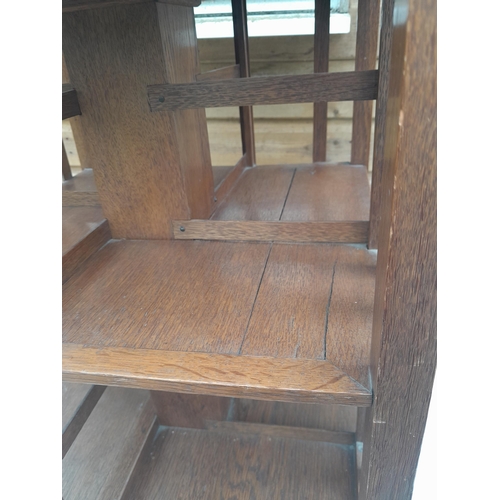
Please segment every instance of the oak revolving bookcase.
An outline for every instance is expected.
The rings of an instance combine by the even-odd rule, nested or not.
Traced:
[[[63,380],[70,383],[150,390],[155,420],[118,498],[313,498],[410,499],[432,388],[436,362],[436,6],[433,0],[358,0],[355,72],[328,73],[330,1],[315,1],[314,74],[251,77],[245,0],[232,0],[235,65],[200,74],[193,8],[199,0],[63,0],[63,53],[67,73],[63,87],[63,119],[77,116],[75,135],[87,169],[73,178],[63,160]],[[260,165],[255,145],[252,106],[314,102],[313,150],[310,165]],[[233,168],[211,166],[205,107],[239,106],[243,155]],[[351,162],[326,162],[327,102],[354,101]],[[229,462],[208,475],[208,462],[194,472],[197,445],[220,450],[219,457],[235,453],[230,436],[236,435],[243,458],[236,473]],[[189,489],[177,468],[148,463],[148,449],[162,432],[190,475]],[[248,420],[253,410],[273,407],[287,413],[283,420]],[[330,427],[304,423],[307,415],[341,419]],[[279,451],[276,462],[262,446],[263,434]],[[371,187],[366,169],[373,147],[373,170]],[[102,393],[102,389],[84,412],[86,420]],[[173,428],[184,428],[184,439],[169,434]],[[67,439],[65,455],[83,423]],[[375,109],[375,135],[370,145],[373,105]],[[254,472],[266,462],[266,475]]]

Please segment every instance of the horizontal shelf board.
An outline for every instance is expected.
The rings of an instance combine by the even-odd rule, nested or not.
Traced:
[[[162,498],[223,499],[260,499],[273,500],[302,498],[352,500],[356,498],[355,446],[263,435],[223,433],[218,431],[169,427],[160,427],[153,442],[142,453],[122,500],[150,500]]]
[[[81,112],[77,96],[76,90],[69,84],[62,84],[62,120],[76,116],[81,114]]]
[[[74,176],[70,179],[62,183],[62,206],[99,206],[100,203],[95,183],[93,169],[84,169],[83,171]]]
[[[185,84],[157,84],[148,86],[148,97],[151,111],[177,110],[177,109],[264,105],[308,102],[333,101],[373,100],[377,98],[378,86],[378,70],[347,72],[257,77],[197,82]]]
[[[194,220],[176,221],[172,222],[174,238],[178,240],[216,240],[239,241],[261,241],[319,243],[367,243],[369,221],[315,222],[302,222],[238,221]]]
[[[242,356],[135,349],[87,347],[73,344],[63,344],[63,380],[68,381],[176,392],[280,401],[334,403],[358,406],[371,406],[371,393],[327,361]]]

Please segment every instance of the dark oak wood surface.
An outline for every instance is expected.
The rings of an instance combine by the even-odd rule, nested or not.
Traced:
[[[64,83],[62,85],[62,120],[64,120],[81,114],[80,108],[76,91],[70,84]]]
[[[147,391],[107,388],[62,462],[62,494],[66,500],[86,499],[101,500],[111,500],[120,498],[155,419],[153,408]]]
[[[99,206],[100,203],[95,184],[93,172],[91,169],[84,169],[84,170],[62,184],[62,206]]]
[[[127,5],[137,3],[150,3],[155,2],[167,4],[171,4],[190,7],[200,6],[201,0],[62,0],[62,12],[71,12],[75,11],[104,7],[110,7],[122,5]]]
[[[330,101],[371,100],[376,99],[378,83],[378,70],[367,71],[258,77],[199,82],[182,85],[155,84],[148,85],[148,99],[152,111],[158,111],[195,108],[262,105]]]
[[[214,185],[215,189],[216,190],[229,173],[234,167],[230,166],[213,166],[212,169],[214,181]]]
[[[437,257],[437,182],[436,175],[437,117],[436,78],[437,64],[436,47],[437,29],[435,0],[404,0],[395,4],[392,24],[393,42],[390,65],[382,179],[381,221],[379,230],[376,295],[371,356],[371,374],[374,391],[374,407],[367,411],[360,494],[360,499],[411,498],[421,445],[425,427],[436,367],[437,291],[436,261]]]
[[[250,499],[306,498],[348,500],[355,498],[355,484],[351,472],[355,466],[354,446],[245,433],[236,436],[232,433],[180,428],[163,428],[157,435],[151,447],[142,454],[123,500],[162,500],[166,498],[227,498]]]
[[[62,142],[62,174],[63,180],[68,180],[72,178],[72,174],[71,167],[70,167],[67,155],[64,144],[64,142]]]

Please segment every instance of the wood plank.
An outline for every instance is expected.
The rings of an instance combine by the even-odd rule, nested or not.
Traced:
[[[80,107],[76,91],[70,84],[66,84],[62,83],[62,120],[64,120],[74,116],[80,115],[81,113]]]
[[[178,85],[161,84],[155,85],[148,85],[148,98],[151,111],[160,111],[206,107],[245,106],[309,102],[355,100],[372,100],[377,98],[378,70],[367,71],[336,73],[321,73],[309,75],[294,75],[259,77],[200,82]]]
[[[155,419],[153,408],[146,391],[128,390],[108,387],[62,462],[62,494],[66,500],[83,499],[108,500],[120,498]]]
[[[214,188],[208,134],[204,109],[192,109],[173,112],[179,153],[180,165],[191,218],[208,218],[213,210],[213,194]],[[157,7],[160,30],[165,58],[167,82],[173,84],[196,82],[196,76],[200,71],[193,9],[180,5],[161,5]]]
[[[273,438],[289,438],[349,445],[355,444],[355,437],[354,433],[346,432],[336,432],[321,430],[276,425],[254,424],[240,422],[208,420],[206,423],[206,429],[227,433],[231,433],[244,435],[249,434],[269,436]]]
[[[62,457],[63,459],[87,420],[105,390],[106,387],[81,384],[62,383]]]
[[[203,429],[207,419],[211,421],[226,420],[231,402],[231,398],[208,396],[193,394],[182,394],[160,391],[150,391],[151,397],[154,404],[158,422],[162,425],[174,427],[197,428]]]
[[[62,206],[99,206],[100,203],[95,184],[93,173],[92,169],[85,169],[68,181],[62,183]]]
[[[338,444],[245,434],[237,438],[231,433],[173,428],[164,428],[158,434],[152,447],[143,454],[123,500],[159,500],[165,498],[216,498],[249,499],[310,498],[313,491],[315,499],[334,499],[350,500],[355,498],[355,485],[351,473],[354,467],[354,447]]]
[[[231,171],[235,168],[231,166],[216,166],[212,168],[214,180],[214,185],[216,190],[229,173]]]
[[[62,276],[63,282],[67,280],[77,268],[110,239],[111,235],[107,221],[103,216],[102,211],[100,207],[63,207],[62,212]]]
[[[215,191],[215,197],[214,202],[219,204],[213,205],[217,208],[233,188],[239,180],[246,168],[247,160],[244,155],[236,164],[217,187]]]
[[[329,27],[330,21],[330,4],[329,0],[315,0],[315,22],[314,45],[314,73],[327,73],[329,64],[329,45],[330,31]],[[322,162],[326,161],[327,127],[327,111],[328,105],[326,101],[314,103],[313,134],[313,162]]]
[[[316,243],[368,243],[368,221],[335,222],[325,222],[239,221],[186,220],[184,221],[173,221],[173,229],[174,239],[185,240],[195,239],[206,240],[245,241],[262,241]]]
[[[377,50],[379,26],[380,8],[380,0],[358,0],[358,15],[356,49],[356,63],[355,70],[359,71],[372,70],[376,68]],[[370,139],[371,132],[373,103],[370,101],[358,101],[354,102],[353,115],[353,135],[352,144],[351,163],[368,166],[370,154]]]
[[[64,180],[68,180],[72,178],[72,174],[68,159],[64,145],[64,140],[62,143],[62,176]]]
[[[281,219],[283,221],[365,221],[369,219],[369,187],[366,169],[360,166],[342,165],[321,165],[317,164],[310,167],[298,168],[289,193]]]
[[[370,406],[372,401],[371,393],[327,361],[296,359],[279,359],[267,357],[256,357],[140,349],[93,347],[65,343],[62,348],[63,356],[63,380],[69,381],[193,394],[200,394],[227,397],[245,397],[264,400],[313,403],[333,403],[358,406]]]
[[[336,259],[336,248],[329,245],[291,245],[275,244],[271,251],[257,296],[248,328],[240,351],[242,355],[253,356],[265,355],[281,358],[314,359],[325,360],[325,340],[328,309],[332,285],[333,271]]]
[[[287,166],[265,169],[256,167],[244,171],[237,183],[224,200],[221,201],[211,218],[213,221],[230,220],[275,221],[279,220],[294,173],[294,169]]]
[[[325,340],[326,358],[364,386],[371,389],[368,375],[370,362],[370,350],[373,314],[373,306],[375,298],[375,283],[376,253],[361,249],[340,246],[336,248],[338,253],[333,280],[332,294],[327,321],[327,332]]]
[[[201,0],[62,0],[62,12],[70,12],[89,9],[122,5],[127,5],[137,3],[156,2],[166,4],[172,4],[190,7],[200,6]]]
[[[342,405],[293,403],[274,401],[261,401],[245,399],[235,399],[234,419],[238,421],[285,426],[319,429],[331,431],[356,432],[356,407]]]
[[[233,65],[227,66],[201,73],[196,75],[196,81],[218,80],[222,80],[232,78],[240,78],[240,64],[235,64]]]
[[[269,251],[270,245],[265,243],[237,243],[190,241],[111,241],[67,283],[63,290],[63,342],[101,346],[227,353],[237,353],[240,347]]]
[[[367,413],[360,486],[360,499],[392,497],[406,500],[411,498],[432,391],[437,359],[437,141],[437,6],[435,0],[398,2],[394,10],[393,31],[393,46],[391,57],[384,148],[384,162],[382,182],[382,197],[373,334],[371,373],[375,395],[373,408]]]
[[[382,14],[380,40],[380,55],[379,59],[380,77],[378,96],[376,104],[376,115],[374,137],[373,159],[371,193],[370,219],[369,242],[369,248],[378,248],[378,234],[380,230],[381,213],[384,187],[382,183],[384,163],[384,155],[386,124],[386,117],[389,95],[389,86],[390,62],[392,49],[393,23],[394,0],[384,0],[382,4]]]
[[[153,3],[140,3],[113,8],[91,9],[63,14],[63,49],[71,83],[78,89],[86,156],[93,169],[104,213],[109,222],[114,238],[169,238],[170,218],[187,218],[190,214],[185,192],[174,120],[170,113],[152,114],[144,97],[146,83],[168,81],[159,23],[157,6]]]

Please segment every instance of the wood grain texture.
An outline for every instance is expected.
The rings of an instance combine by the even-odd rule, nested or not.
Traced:
[[[191,218],[208,218],[212,212],[214,186],[205,111],[201,109],[179,110],[172,113],[174,120],[179,153],[180,165],[184,182],[184,190],[186,194]],[[180,5],[157,4],[158,18],[163,46],[168,83],[175,84],[194,82],[199,71],[198,51],[193,9]]]
[[[330,101],[369,100],[377,99],[378,70],[367,71],[336,73],[321,73],[310,75],[293,75],[245,78],[214,81],[208,81],[179,85],[160,84],[156,85],[148,85],[148,98],[151,111],[157,111],[209,107],[244,106]]]
[[[80,115],[81,112],[76,91],[70,84],[66,84],[62,83],[62,120],[64,120],[74,116]]]
[[[95,184],[93,172],[91,169],[84,169],[84,170],[62,184],[62,206],[99,206],[100,203]]]
[[[215,190],[216,190],[229,173],[233,170],[234,167],[230,166],[214,166],[216,167],[212,167],[212,169],[214,181]]]
[[[315,403],[333,403],[358,406],[371,406],[372,394],[327,361],[240,356],[229,355],[137,349],[92,347],[65,343],[62,348],[63,356],[63,381],[89,383],[193,394],[200,394],[227,397],[242,397],[275,401]]]
[[[437,116],[436,79],[437,67],[436,44],[437,20],[435,0],[397,0],[392,24],[393,44],[391,56],[384,147],[384,162],[382,182],[383,201],[381,211],[372,350],[371,372],[374,390],[374,407],[367,413],[360,493],[360,499],[396,498],[405,500],[411,497],[431,395],[436,366],[437,292],[436,260],[437,256],[437,171],[436,158],[437,136],[436,126]]]
[[[80,384],[62,383],[62,457],[63,459],[87,420],[106,388],[102,386],[95,386],[84,384]]]
[[[147,391],[128,390],[108,387],[62,462],[62,494],[66,500],[86,499],[109,500],[120,498],[155,419],[153,408]]]
[[[202,73],[196,75],[196,81],[221,80],[232,78],[240,78],[240,64],[235,64],[233,65],[227,66],[219,68]]]
[[[241,78],[250,78],[250,73],[249,40],[247,26],[247,19],[246,0],[231,0],[233,23],[234,45],[235,62],[239,66]],[[245,158],[247,167],[256,165],[256,158],[253,117],[253,110],[251,106],[239,107],[240,122],[242,145],[242,151]]]
[[[366,250],[340,246],[336,248],[337,254],[331,299],[329,307],[327,333],[325,341],[326,359],[342,369],[350,376],[362,384],[366,389],[371,389],[369,381],[370,349],[375,293],[375,273],[377,257],[375,253]]]
[[[376,68],[377,51],[380,10],[380,0],[358,0],[358,14],[356,48],[356,58],[355,71],[361,71],[372,70]],[[353,112],[353,135],[352,142],[351,163],[368,167],[370,154],[370,142],[371,136],[373,103],[370,101],[359,101],[354,103]]]
[[[159,391],[150,391],[151,397],[154,404],[158,422],[162,425],[174,427],[205,428],[205,422],[207,419],[213,421],[226,420],[231,401],[230,398],[217,397],[192,394],[182,394]]]
[[[143,454],[123,500],[158,500],[166,498],[210,498],[267,499],[290,498],[305,498],[347,500],[354,499],[355,486],[350,473],[355,466],[353,446],[247,434],[236,435],[212,431],[165,428],[158,433],[148,454]]]
[[[62,12],[69,12],[105,7],[109,7],[123,5],[127,5],[137,3],[149,2],[153,2],[155,0],[62,0]]]
[[[279,220],[294,173],[294,170],[288,167],[280,167],[268,169],[255,167],[247,170],[242,174],[237,183],[224,200],[222,200],[212,216],[211,220],[241,220],[266,221]]]
[[[381,213],[381,207],[383,196],[383,187],[382,183],[384,163],[384,154],[386,123],[386,117],[389,94],[389,85],[390,63],[392,49],[393,27],[393,15],[395,0],[383,0],[382,5],[382,13],[380,39],[379,69],[380,73],[378,96],[376,104],[376,112],[374,138],[371,195],[369,242],[369,248],[378,248],[378,234],[380,229]]]
[[[247,160],[245,154],[227,174],[224,179],[220,182],[215,190],[215,197],[218,199],[214,206],[217,208],[227,195],[233,188],[236,184],[246,168]]]
[[[63,341],[105,347],[105,346],[204,352],[237,353],[241,345],[269,251],[269,243],[236,243],[189,241],[113,241],[107,245],[65,285],[63,292]]]
[[[297,169],[281,218],[282,221],[365,221],[369,219],[369,185],[365,167],[345,165],[318,165]]]
[[[72,178],[72,174],[67,155],[64,144],[64,142],[62,142],[62,174],[63,180],[68,180]]]
[[[239,221],[188,220],[184,221],[172,221],[174,239],[185,240],[195,239],[204,240],[244,241],[262,241],[316,243],[368,243],[368,221],[334,222],[325,222]]]
[[[330,31],[329,27],[330,21],[330,2],[327,0],[315,0],[315,21],[314,44],[314,73],[327,73],[329,69],[329,45]],[[313,132],[313,162],[322,162],[326,161],[327,139],[327,119],[328,105],[326,101],[314,103]]]
[[[331,431],[277,425],[253,424],[244,422],[222,421],[216,421],[206,420],[205,427],[210,430],[215,430],[226,433],[243,434],[252,434],[262,436],[268,436],[276,438],[289,438],[349,445],[355,444],[355,437],[354,433],[347,432]]]
[[[261,401],[245,399],[235,399],[234,420],[252,423],[269,424],[275,426],[287,426],[353,433],[356,429],[356,408],[352,406],[341,405],[293,403],[274,401]]]
[[[147,83],[168,81],[156,3],[141,3],[102,9],[91,9],[63,14],[63,49],[71,82],[78,90],[82,114],[81,119],[85,151],[93,168],[103,210],[115,238],[169,238],[169,219],[190,217],[185,193],[174,120],[169,113],[151,114],[144,94]]]
[[[62,212],[62,278],[64,282],[74,273],[76,269],[111,238],[111,234],[107,220],[103,216],[102,211],[100,207],[63,207]]]
[[[284,245],[275,244],[272,248],[254,306],[252,316],[241,349],[241,354],[257,356],[262,355],[285,358],[325,359],[326,312],[329,306],[334,265],[336,260],[336,249],[329,245]]]

